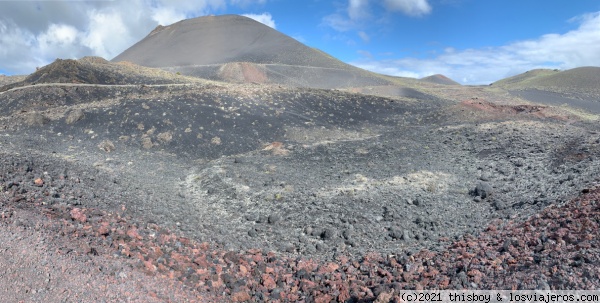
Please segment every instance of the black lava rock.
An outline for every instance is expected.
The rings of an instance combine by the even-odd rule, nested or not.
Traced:
[[[482,198],[483,199],[484,199],[492,195],[493,190],[491,186],[486,182],[480,182],[476,185],[475,189],[471,191],[472,196],[477,196]]]
[[[277,214],[273,214],[269,215],[268,219],[268,223],[270,224],[274,224],[279,221],[281,220],[281,216]]]
[[[321,238],[325,240],[330,240],[336,237],[337,236],[337,232],[335,229],[331,228],[326,228],[321,234]]]

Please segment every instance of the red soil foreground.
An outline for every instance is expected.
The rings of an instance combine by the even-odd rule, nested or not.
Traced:
[[[0,296],[11,302],[55,302],[62,301],[95,302],[336,302],[399,302],[398,291],[404,289],[600,289],[600,248],[599,244],[600,204],[600,188],[587,189],[577,198],[561,206],[551,206],[524,222],[495,221],[479,236],[466,236],[454,242],[448,240],[448,249],[438,252],[422,251],[413,255],[383,256],[372,252],[358,261],[341,256],[334,262],[285,257],[255,249],[242,252],[226,251],[211,243],[199,243],[161,228],[124,215],[124,211],[110,213],[96,209],[43,205],[43,199],[31,192],[21,194],[15,185],[0,193],[0,239],[3,243],[0,256]]]

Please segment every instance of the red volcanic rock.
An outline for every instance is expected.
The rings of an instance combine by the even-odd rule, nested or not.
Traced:
[[[271,275],[267,274],[263,274],[262,277],[262,285],[268,289],[273,289],[277,286],[276,285],[275,281]]]
[[[44,183],[44,181],[40,178],[38,178],[34,180],[34,184],[39,187],[42,187]]]
[[[138,228],[133,227],[129,229],[126,234],[133,239],[142,239],[142,237],[138,234],[137,229]]]
[[[251,297],[247,291],[240,291],[233,293],[231,296],[231,301],[234,302],[245,302],[250,300],[251,298]]]
[[[321,266],[319,269],[318,273],[320,274],[329,273],[335,272],[339,267],[339,265],[334,263],[327,263],[325,266]]]
[[[600,189],[594,187],[586,194],[561,206],[550,207],[524,222],[495,222],[478,236],[466,236],[448,245],[447,249],[440,252],[423,250],[409,256],[393,257],[371,253],[358,260],[342,256],[330,262],[298,258],[292,259],[255,249],[242,253],[223,250],[208,243],[198,243],[156,226],[138,224],[131,219],[112,215],[95,209],[48,206],[41,211],[46,219],[44,227],[54,235],[64,237],[77,245],[61,248],[60,252],[79,251],[92,258],[110,256],[137,263],[136,269],[151,276],[181,283],[190,289],[206,292],[215,297],[214,302],[244,302],[260,300],[286,302],[303,301],[307,302],[356,301],[387,302],[398,299],[397,289],[458,289],[475,287],[481,289],[532,289],[540,287],[555,289],[595,289],[599,286],[598,265],[600,258],[599,247]],[[2,213],[13,213],[12,202],[8,200]],[[30,201],[32,193],[28,192],[23,198]]]
[[[331,302],[333,298],[330,295],[326,294],[322,294],[315,298],[314,302],[317,303],[327,303]]]
[[[84,223],[87,221],[87,217],[80,208],[75,208],[70,211],[71,218],[76,221],[78,221],[82,223]]]

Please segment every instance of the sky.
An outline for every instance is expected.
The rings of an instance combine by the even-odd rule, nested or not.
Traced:
[[[168,25],[183,19],[207,15],[238,14],[245,15],[274,28],[311,47],[318,48],[347,63],[376,72],[396,76],[420,78],[435,74],[443,74],[462,84],[486,84],[536,68],[567,69],[582,66],[600,66],[600,1],[596,0],[335,0],[102,0],[93,1],[75,0],[32,1],[26,0],[12,1],[0,0],[0,74],[11,75],[28,74],[58,58],[64,59],[97,56],[110,60],[143,38],[158,25]]]

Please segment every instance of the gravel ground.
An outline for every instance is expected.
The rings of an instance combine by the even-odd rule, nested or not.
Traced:
[[[293,89],[249,85],[168,87],[40,87],[0,94],[5,105],[0,120],[0,197],[4,240],[14,239],[3,260],[7,276],[23,278],[0,289],[22,288],[13,298],[28,301],[78,301],[79,297],[146,302],[149,295],[159,301],[316,302],[374,300],[394,302],[398,289],[427,288],[509,288],[598,289],[598,214],[596,180],[600,169],[597,125],[543,106],[498,104],[473,97],[454,100],[421,93],[418,99],[402,96],[391,99],[327,90]],[[55,261],[49,274],[62,277],[56,283],[20,272],[47,272],[38,262],[22,263],[23,259]],[[70,295],[60,292],[65,289],[76,289]],[[72,268],[71,275],[62,272],[62,268]]]
[[[369,253],[359,258],[341,256],[329,261],[300,257],[290,258],[262,249],[231,251],[213,243],[201,243],[147,222],[128,216],[124,208],[109,211],[92,208],[45,204],[49,190],[62,186],[62,193],[74,193],[85,186],[80,182],[75,171],[59,180],[36,178],[37,168],[17,165],[21,160],[3,154],[2,181],[4,185],[1,216],[3,251],[1,260],[3,280],[15,281],[0,288],[4,298],[31,302],[46,301],[67,301],[90,302],[107,301],[160,302],[204,301],[261,302],[357,302],[361,300],[384,302],[399,302],[398,290],[407,289],[599,289],[600,242],[598,236],[600,209],[600,188],[584,188],[580,197],[559,206],[552,205],[524,221],[498,219],[491,222],[481,234],[461,236],[457,240],[441,239],[446,247],[439,251],[422,250],[417,252],[400,251],[396,254]],[[19,183],[7,181],[19,179]]]
[[[535,102],[557,106],[568,105],[572,107],[585,110],[596,114],[600,113],[600,96],[571,96],[567,94],[562,94],[554,92],[537,90],[535,89],[529,89],[527,90],[511,91],[511,93],[522,98]]]
[[[209,294],[202,294],[178,281],[167,277],[149,276],[139,269],[140,265],[133,256],[125,257],[118,250],[124,238],[117,235],[132,227],[124,215],[122,208],[115,207],[110,211],[94,209],[80,209],[70,206],[48,203],[55,197],[87,201],[97,199],[106,201],[112,198],[94,184],[85,185],[82,180],[90,171],[77,170],[77,165],[72,165],[70,170],[55,171],[51,169],[64,166],[52,159],[19,157],[12,154],[1,154],[0,162],[0,240],[3,244],[0,250],[0,294],[4,302],[214,302]],[[85,196],[83,193],[99,192],[99,197]],[[107,233],[103,228],[111,228]]]

